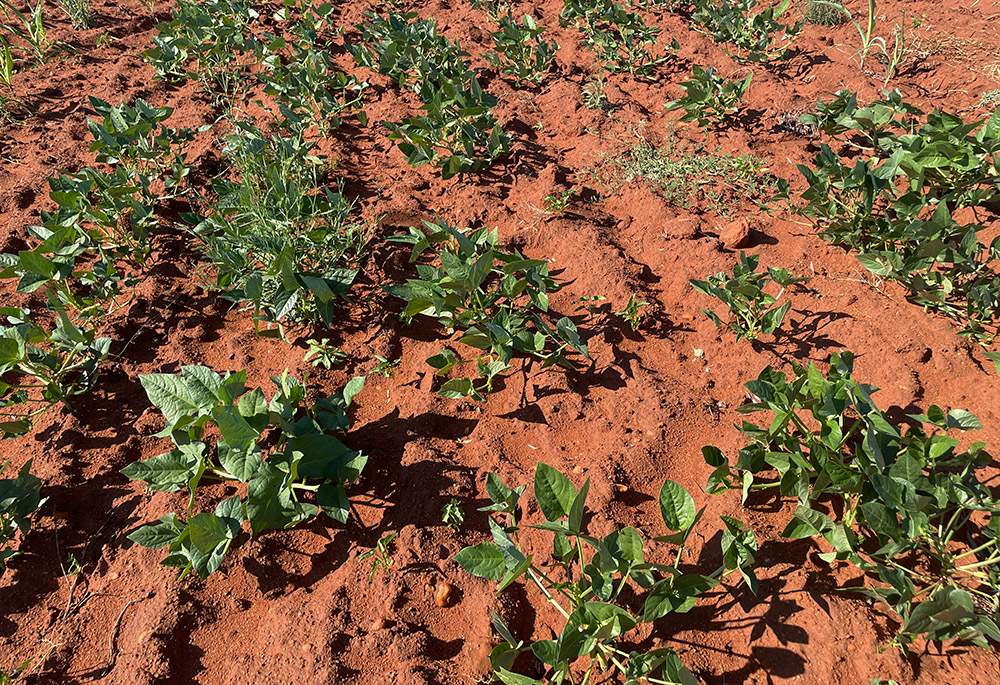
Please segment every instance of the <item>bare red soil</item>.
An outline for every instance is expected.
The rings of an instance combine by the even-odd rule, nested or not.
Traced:
[[[665,477],[679,481],[708,509],[706,522],[728,513],[751,523],[761,543],[758,596],[727,581],[689,614],[667,618],[644,638],[646,646],[672,645],[695,674],[708,683],[865,683],[876,677],[907,683],[1000,683],[997,652],[956,645],[879,653],[897,627],[888,614],[855,595],[836,591],[857,574],[817,560],[818,545],[780,539],[791,505],[774,501],[744,510],[735,493],[709,498],[700,447],[713,443],[731,455],[742,445],[734,409],[745,400],[742,385],[769,364],[788,371],[790,361],[825,363],[834,350],[854,351],[857,379],[879,386],[878,405],[899,416],[932,403],[974,411],[986,427],[974,437],[1000,447],[1000,376],[951,323],[907,302],[901,289],[875,281],[851,254],[822,242],[812,227],[775,206],[772,216],[747,205],[750,249],[768,264],[814,278],[792,293],[793,307],[782,334],[755,346],[719,336],[687,281],[730,268],[737,256],[720,238],[730,223],[702,207],[679,209],[638,184],[627,185],[596,204],[576,199],[562,216],[541,215],[543,197],[591,183],[583,170],[628,145],[629,125],[661,138],[678,114],[663,112],[694,64],[743,70],[677,14],[650,14],[682,47],[651,82],[615,76],[607,83],[611,112],[585,109],[580,98],[591,58],[574,31],[556,25],[561,2],[523,3],[561,44],[556,68],[539,92],[516,91],[478,56],[490,47],[486,17],[462,0],[403,3],[438,20],[448,36],[461,42],[500,103],[496,116],[513,139],[512,152],[486,172],[442,182],[429,167],[411,168],[380,127],[343,127],[321,145],[369,213],[384,214],[379,234],[390,235],[438,214],[457,225],[489,225],[531,257],[546,257],[566,287],[552,298],[555,310],[571,315],[581,296],[605,295],[609,302],[586,328],[593,361],[576,373],[521,366],[485,404],[436,397],[426,360],[439,345],[437,332],[399,323],[400,306],[379,289],[408,275],[405,252],[379,243],[358,287],[372,305],[347,307],[334,330],[322,332],[351,355],[347,363],[326,372],[303,362],[303,346],[254,336],[251,319],[200,286],[198,256],[183,233],[168,229],[154,239],[154,257],[136,301],[109,322],[113,353],[95,390],[67,409],[53,408],[27,436],[0,443],[0,458],[19,466],[31,457],[48,501],[0,585],[0,668],[36,658],[31,682],[178,683],[474,683],[488,674],[492,610],[501,612],[519,635],[549,638],[559,624],[529,587],[495,595],[493,584],[468,575],[449,559],[460,549],[485,539],[484,475],[495,470],[509,485],[528,483],[539,459],[569,474],[577,485],[590,478],[594,533],[625,525],[662,535],[655,495]],[[126,534],[181,506],[182,494],[148,493],[118,472],[130,462],[162,452],[166,441],[152,437],[163,421],[138,384],[141,373],[178,371],[183,363],[249,371],[251,387],[284,370],[309,376],[314,394],[329,392],[374,366],[375,355],[403,359],[392,379],[372,374],[358,401],[350,444],[370,455],[368,469],[351,495],[361,522],[342,527],[324,516],[301,528],[244,539],[209,580],[184,579],[159,564],[163,553],[132,544]],[[198,127],[219,117],[195,83],[169,87],[140,58],[156,30],[140,2],[92,2],[97,28],[76,33],[53,4],[48,12],[52,35],[74,47],[14,78],[14,91],[31,112],[4,127],[0,144],[0,250],[22,250],[26,226],[49,206],[46,177],[94,163],[86,127],[92,94],[115,104],[137,98],[177,108],[170,125]],[[861,73],[850,47],[858,38],[850,24],[834,28],[807,25],[789,62],[753,67],[754,81],[736,125],[719,134],[681,133],[714,148],[766,157],[773,173],[801,186],[794,164],[808,162],[817,149],[814,138],[780,130],[781,117],[811,109],[817,97],[845,86],[867,99],[878,95],[881,79]],[[1000,87],[1000,6],[988,0],[880,1],[885,34],[904,7],[915,56],[892,83],[919,104],[982,118],[991,112],[974,108],[983,93]],[[365,106],[372,122],[407,116],[413,105],[384,78],[358,69],[345,52],[339,65],[374,84]],[[385,533],[397,531],[393,570],[368,581],[368,566],[357,559]],[[649,304],[647,321],[635,334],[613,314],[634,293]],[[718,543],[709,525],[687,562],[705,568],[718,565]],[[452,496],[462,501],[468,521],[457,535],[440,521],[440,509]],[[364,4],[342,2],[335,15],[355,42]],[[211,133],[198,138],[189,158],[210,168],[219,153]],[[457,587],[457,602],[439,608],[429,588],[442,579]],[[83,564],[77,577],[61,575],[68,553]],[[157,3],[157,19],[169,19],[168,3]],[[15,302],[9,283],[0,298]],[[105,32],[111,44],[94,47]]]

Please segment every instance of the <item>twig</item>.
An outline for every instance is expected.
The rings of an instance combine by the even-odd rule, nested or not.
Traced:
[[[151,598],[155,595],[155,591],[148,591],[145,595],[127,602],[119,614],[113,626],[109,639],[109,661],[104,671],[104,675],[109,674],[114,668],[119,651],[117,647],[117,640],[125,613],[132,606],[137,603]]]

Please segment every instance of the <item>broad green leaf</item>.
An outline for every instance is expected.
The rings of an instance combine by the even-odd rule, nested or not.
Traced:
[[[199,410],[199,405],[192,396],[187,384],[178,376],[171,374],[158,374],[140,374],[140,382],[145,390],[150,401],[163,413],[169,427],[174,425],[184,416],[195,413]]]
[[[457,553],[453,559],[465,570],[473,575],[493,580],[500,581],[506,570],[504,555],[496,544],[489,542],[484,542],[474,546],[466,547]]]
[[[540,461],[536,466],[534,481],[534,490],[536,499],[543,514],[549,522],[568,516],[578,493],[568,479],[556,469]]]
[[[696,510],[694,501],[690,494],[681,486],[677,483],[669,479],[664,482],[659,495],[660,510],[662,518],[668,529],[675,531],[686,530],[695,522]]]

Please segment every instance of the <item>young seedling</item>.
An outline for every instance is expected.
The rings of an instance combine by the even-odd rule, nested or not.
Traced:
[[[603,75],[602,71],[597,71],[592,77],[587,80],[582,89],[582,98],[585,108],[607,110],[610,106],[604,84]]]
[[[728,80],[717,74],[712,67],[702,68],[696,65],[693,68],[693,79],[678,84],[685,92],[684,96],[665,104],[665,111],[682,109],[686,112],[679,121],[696,121],[701,128],[713,124],[722,124],[730,114],[738,111],[743,96],[749,88],[753,75],[749,74],[741,81]]]
[[[398,535],[398,533],[392,533],[384,536],[377,542],[376,547],[369,550],[359,555],[359,561],[366,561],[371,558],[371,568],[369,574],[369,584],[373,581],[375,573],[381,568],[386,572],[391,572],[393,561],[389,554],[389,546]]]
[[[304,357],[304,361],[310,361],[315,367],[322,367],[328,370],[344,361],[349,355],[339,348],[331,344],[329,338],[323,338],[319,340],[311,339],[307,340],[308,349]]]
[[[588,45],[594,52],[603,69],[611,73],[625,72],[635,76],[650,77],[657,66],[667,60],[670,53],[679,50],[679,43],[674,38],[667,47],[667,54],[654,55],[660,28],[647,25],[640,15],[611,0],[600,0],[596,2],[581,0],[566,0],[560,16],[560,24],[564,26],[574,25],[584,33]]]
[[[18,37],[25,45],[15,47],[19,51],[29,52],[38,64],[43,64],[49,59],[52,48],[58,45],[57,41],[48,39],[46,29],[44,25],[44,0],[35,0],[34,4],[28,1],[26,13],[21,11],[7,0],[0,0],[0,10],[4,15],[4,21],[0,21],[0,29]]]
[[[502,682],[529,685],[606,682],[609,673],[633,683],[694,683],[698,682],[669,646],[644,652],[624,651],[652,628],[640,629],[642,623],[654,623],[673,612],[686,613],[695,607],[699,595],[718,586],[724,577],[737,572],[755,593],[757,582],[752,568],[757,548],[752,531],[735,519],[724,517],[721,537],[723,564],[707,576],[679,569],[693,529],[705,511],[697,510],[693,498],[676,482],[665,480],[659,494],[660,515],[669,533],[652,539],[676,550],[672,557],[667,551],[655,555],[662,563],[646,562],[644,537],[635,527],[618,528],[599,538],[587,533],[586,499],[590,488],[589,478],[578,491],[564,474],[543,463],[538,463],[534,475],[534,499],[545,520],[531,525],[522,519],[520,501],[526,486],[510,489],[494,474],[487,475],[486,490],[493,503],[481,510],[498,515],[488,521],[492,540],[462,549],[453,559],[470,574],[497,581],[499,593],[518,581],[537,590],[539,600],[547,602],[561,614],[566,624],[554,639],[527,643],[515,637],[499,615],[493,614],[493,624],[502,641],[490,654],[494,677]],[[540,663],[541,680],[514,674],[510,669],[521,654],[532,654]],[[549,538],[549,545],[539,545],[533,537]],[[633,613],[642,601],[639,616]]]
[[[386,378],[392,378],[395,374],[396,370],[401,363],[402,359],[398,358],[391,360],[388,359],[379,355],[375,355],[375,358],[378,363],[371,373],[377,373]]]
[[[718,329],[727,328],[735,334],[737,341],[741,339],[755,340],[760,334],[772,334],[781,324],[791,305],[790,301],[776,305],[787,286],[809,280],[805,277],[792,277],[788,271],[770,267],[764,272],[757,272],[759,256],[746,254],[741,250],[739,263],[735,266],[732,275],[721,272],[702,281],[692,279],[690,283],[695,290],[718,299],[728,307],[729,320],[725,323],[713,310],[701,309],[703,313],[711,319]],[[772,281],[782,288],[775,296],[763,291]]]
[[[749,440],[733,466],[715,446],[702,448],[707,463],[715,468],[707,484],[707,491],[740,490],[746,503],[750,492],[767,489],[798,500],[798,507],[782,535],[796,539],[821,538],[830,550],[819,555],[824,561],[848,560],[881,584],[850,589],[888,605],[901,619],[893,644],[905,650],[919,637],[934,641],[961,639],[988,648],[988,640],[1000,641],[997,598],[1000,585],[1000,508],[990,487],[979,479],[979,471],[993,461],[981,441],[959,450],[959,440],[946,434],[950,430],[968,431],[983,427],[974,415],[958,408],[946,411],[934,405],[905,424],[896,423],[876,407],[871,396],[878,389],[854,380],[852,353],[833,354],[826,377],[813,364],[807,368],[794,364],[792,378],[769,367],[745,386],[753,401],[737,410],[745,414],[765,412],[774,416],[759,426],[745,420],[739,429]]]
[[[635,295],[632,294],[623,310],[614,313],[616,316],[620,316],[629,323],[632,331],[637,331],[642,324],[646,314],[640,310],[650,304],[648,302],[638,301]]]
[[[59,0],[58,3],[70,20],[74,28],[79,29],[88,29],[91,25],[91,20],[89,4],[89,0]]]
[[[575,188],[570,188],[557,195],[546,196],[543,201],[544,205],[544,210],[549,213],[559,214],[563,213],[576,193]]]
[[[457,532],[460,530],[465,520],[465,515],[460,502],[457,498],[453,498],[442,507],[442,522]]]
[[[842,13],[854,26],[858,32],[861,45],[856,50],[859,59],[861,71],[866,73],[866,64],[869,54],[877,49],[886,70],[884,84],[888,83],[896,73],[906,52],[905,31],[906,17],[905,10],[902,10],[902,22],[893,28],[893,46],[891,51],[885,38],[874,35],[876,18],[876,0],[868,0],[868,13],[866,23],[863,28],[848,10],[839,3],[822,0],[812,0],[814,7],[825,7],[831,11]]]
[[[589,296],[583,296],[578,300],[581,304],[575,308],[575,312],[584,312],[588,321],[594,318],[597,314],[601,306],[599,303],[607,301],[607,297],[600,295],[591,295]]]
[[[203,579],[220,567],[225,555],[247,522],[254,537],[265,531],[290,528],[323,513],[344,524],[351,513],[346,488],[358,481],[368,457],[347,447],[333,434],[349,431],[347,410],[365,382],[363,376],[352,379],[339,394],[309,404],[303,384],[286,374],[271,379],[278,389],[269,402],[259,387],[247,392],[245,371],[221,376],[205,366],[183,366],[180,374],[141,374],[140,380],[152,404],[162,411],[167,425],[156,437],[170,437],[175,446],[169,452],[128,465],[121,473],[155,491],[189,493],[185,516],[169,512],[156,524],[144,526],[128,535],[129,539],[147,548],[169,548],[163,565],[181,569],[180,579],[193,570]],[[238,493],[218,503],[213,512],[192,513],[196,500],[213,484],[246,484],[245,497]]]

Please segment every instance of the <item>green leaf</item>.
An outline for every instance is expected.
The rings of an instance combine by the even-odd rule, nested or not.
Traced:
[[[185,416],[199,412],[199,406],[192,396],[187,384],[178,376],[171,374],[158,374],[140,374],[140,382],[145,390],[150,401],[163,413],[169,428],[175,425]]]
[[[188,445],[143,461],[134,462],[122,469],[121,473],[131,479],[145,482],[150,489],[165,492],[173,492],[184,488],[197,470],[200,458],[204,454],[205,444],[200,442]]]
[[[660,510],[662,518],[668,529],[675,531],[686,530],[695,522],[696,510],[694,501],[690,494],[681,486],[675,482],[669,479],[664,482],[659,495]]]
[[[241,413],[238,407],[230,405],[222,405],[212,408],[211,415],[218,427],[222,437],[231,448],[241,451],[247,451],[256,441],[260,436],[260,432],[250,425]],[[237,473],[233,473],[243,481],[247,480],[251,472],[246,478]]]
[[[499,547],[491,542],[483,542],[475,546],[466,547],[457,553],[453,559],[465,570],[475,576],[500,581],[506,570],[504,556]]]
[[[578,493],[568,479],[556,469],[540,461],[536,466],[534,481],[535,497],[543,514],[549,522],[568,516]]]

